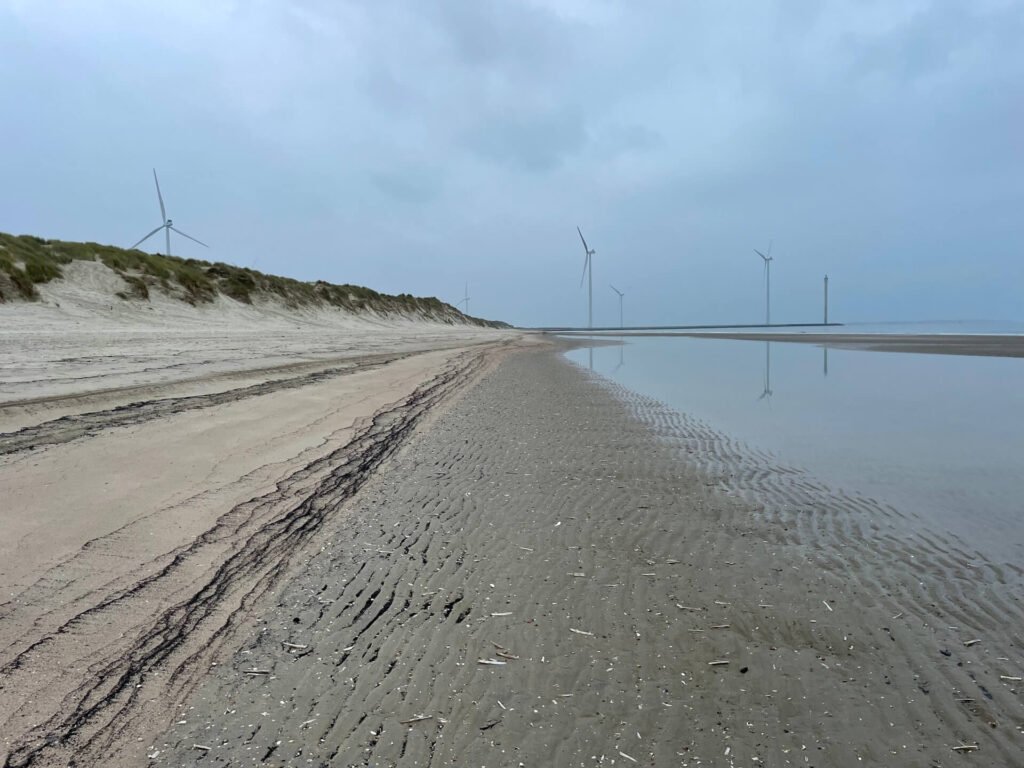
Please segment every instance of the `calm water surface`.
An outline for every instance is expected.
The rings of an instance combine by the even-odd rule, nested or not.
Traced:
[[[568,357],[593,370],[639,393],[649,395],[790,466],[798,466],[829,486],[860,493],[919,517],[929,530],[952,533],[988,558],[1024,566],[1024,360],[843,350],[777,342],[676,338],[632,338],[624,346],[574,350]]]

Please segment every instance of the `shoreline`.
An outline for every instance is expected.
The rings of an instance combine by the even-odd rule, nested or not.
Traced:
[[[711,434],[688,432],[670,409],[608,385],[549,352],[526,351],[485,377],[403,451],[356,497],[302,575],[282,588],[238,652],[211,674],[166,735],[152,744],[154,766],[186,765],[204,745],[204,765],[235,765],[252,754],[285,764],[302,759],[364,764],[557,764],[742,765],[746,764],[850,766],[952,762],[960,745],[976,745],[987,761],[1010,763],[1021,755],[1014,724],[1017,702],[1010,664],[993,657],[1016,657],[1014,629],[1022,624],[1015,577],[932,542],[903,539],[877,511],[843,507],[788,510],[786,517],[723,491],[721,472],[680,460],[687,450],[719,450]]]
[[[195,589],[184,583],[162,594],[163,624],[138,622],[104,665],[90,658],[92,672],[127,684],[116,690],[97,681],[74,689],[49,721],[9,742],[5,766],[65,764],[68,756],[102,755],[105,765],[213,765],[314,763],[423,765],[470,764],[826,765],[956,764],[956,746],[976,745],[987,763],[1011,763],[1021,757],[1017,674],[1022,613],[1019,576],[957,550],[954,542],[903,534],[896,511],[853,503],[778,467],[749,461],[738,446],[658,403],[615,386],[562,358],[559,345],[532,345],[526,339],[517,348],[435,354],[446,360],[473,357],[474,368],[450,367],[426,389],[433,405],[403,416],[415,397],[385,408],[359,432],[294,462],[292,486],[276,481],[266,503],[236,506],[230,535],[206,537],[205,567],[218,598],[181,601]],[[280,560],[261,568],[217,566],[275,541],[268,525],[295,519],[298,499],[316,509],[315,523]],[[80,442],[50,446],[40,456],[124,437],[116,428]],[[358,493],[335,483],[338,470],[359,467]],[[285,402],[331,380],[263,396]],[[169,634],[182,642],[165,657],[153,652]],[[157,432],[162,420],[135,428]],[[93,619],[109,623],[116,609]],[[17,723],[32,721],[22,706]]]
[[[835,333],[709,332],[653,332],[595,333],[594,338],[608,337],[623,340],[633,337],[678,337],[813,344],[827,348],[910,353],[1019,358],[1024,356],[1024,335],[1010,334],[863,334],[839,332]],[[564,338],[585,335],[589,332],[580,332],[573,334],[565,334]]]

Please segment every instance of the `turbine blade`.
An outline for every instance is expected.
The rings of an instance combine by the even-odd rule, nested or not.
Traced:
[[[765,256],[766,255],[756,249],[754,249],[755,253],[756,253],[767,263],[769,257]]]
[[[170,226],[167,228],[179,234],[205,247],[209,247],[208,245],[197,239],[188,235],[185,233],[172,226]]]
[[[158,181],[156,172],[154,167],[153,172],[161,213],[162,221],[166,223],[167,219],[164,202],[162,196]]]
[[[161,225],[149,233],[137,242],[128,248],[128,250],[132,250],[145,241],[157,233],[162,229],[164,229],[165,225]]]
[[[580,288],[582,288],[586,274],[590,258],[590,254],[589,251],[585,257],[582,276],[581,274]]]
[[[586,252],[589,254],[590,252],[589,248],[580,230],[579,226],[578,225],[577,229],[582,242],[584,246]]]
[[[773,244],[773,240],[771,240],[769,245],[768,252],[768,256],[770,257],[771,252]]]

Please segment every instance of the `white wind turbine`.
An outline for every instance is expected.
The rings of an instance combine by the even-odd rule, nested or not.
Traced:
[[[582,287],[584,278],[589,278],[588,285],[588,328],[593,328],[592,317],[592,256],[597,252],[589,248],[581,232],[579,227],[577,227],[578,232],[585,250],[585,258],[580,287]]]
[[[770,325],[770,265],[773,259],[771,256],[772,242],[770,242],[767,255],[756,249],[753,250],[763,259],[765,269],[766,301],[766,325]]]
[[[620,329],[624,328],[623,317],[623,301],[624,293],[620,291],[614,285],[610,285],[610,288],[617,294],[619,298],[620,318]]]
[[[469,316],[469,304],[470,298],[468,295],[468,282],[466,282],[464,290],[464,297],[457,302],[457,305],[464,305],[464,309],[463,311],[465,315]]]
[[[154,179],[156,186],[161,213],[163,223],[145,236],[129,248],[129,250],[134,249],[161,230],[165,230],[166,242],[166,255],[171,256],[170,245],[170,230],[205,247],[209,247],[206,244],[190,236],[173,226],[173,221],[167,217],[165,207],[155,169],[153,169]]]

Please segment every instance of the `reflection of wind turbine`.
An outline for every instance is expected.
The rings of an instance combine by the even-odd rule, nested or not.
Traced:
[[[171,256],[170,245],[170,232],[172,230],[178,234],[196,242],[204,247],[208,247],[206,244],[174,227],[171,219],[167,218],[166,212],[159,185],[155,169],[153,169],[154,179],[156,186],[163,224],[152,231],[129,248],[130,250],[135,248],[161,230],[165,230],[166,240],[166,255]]]
[[[611,289],[617,294],[619,298],[620,318],[620,329],[624,327],[623,320],[623,301],[624,293],[620,291],[614,286],[610,285]]]
[[[597,252],[589,248],[581,232],[579,227],[577,227],[578,232],[585,250],[585,259],[580,286],[582,289],[584,279],[588,277],[588,328],[593,328],[592,319],[592,256]]]
[[[468,295],[468,283],[466,283],[464,290],[464,297],[457,302],[457,306],[460,305],[464,305],[464,314],[469,315],[469,304],[470,298]]]
[[[619,347],[620,351],[620,359],[618,363],[612,371],[613,374],[619,371],[623,367],[624,363],[624,343],[620,343]]]
[[[826,345],[823,349],[824,355],[824,376],[827,377],[828,375],[828,353],[829,349]]]
[[[766,399],[766,398],[770,399],[773,394],[771,387],[770,349],[771,342],[767,341],[765,343],[765,358],[764,381],[764,389],[762,394],[759,398],[759,400]]]
[[[763,259],[765,270],[766,300],[766,325],[770,325],[770,265],[772,260],[771,253],[772,243],[770,242],[767,255],[754,248],[754,251]]]

